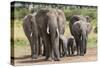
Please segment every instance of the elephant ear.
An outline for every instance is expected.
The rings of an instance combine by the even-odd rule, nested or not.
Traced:
[[[92,29],[92,25],[89,23],[87,23],[87,34],[89,34],[90,33]]]
[[[85,16],[87,22],[91,22],[91,20],[89,16]]]

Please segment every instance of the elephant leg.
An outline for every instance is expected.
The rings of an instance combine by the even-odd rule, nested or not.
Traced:
[[[70,56],[70,46],[67,47],[68,51],[68,56]]]
[[[38,37],[34,36],[33,35],[31,40],[32,46],[31,44],[32,48],[33,51],[32,52],[33,55],[32,56],[33,59],[37,59],[38,55]]]
[[[77,55],[80,55],[80,50],[79,47],[80,49],[79,43],[80,42],[76,41],[76,45],[77,51]]]
[[[54,60],[56,61],[60,61],[60,57],[59,50],[59,46],[57,45],[52,47],[55,47],[53,48],[54,52]]]
[[[60,61],[60,57],[59,50],[59,37],[57,36],[58,37],[54,39],[53,36],[51,39],[52,43],[51,41],[52,46],[52,50],[54,53],[53,52],[54,56],[54,60],[56,61]]]
[[[39,48],[37,47],[39,47],[38,36],[36,39],[35,47],[36,53],[35,51],[36,57],[37,59],[39,52]]]
[[[29,40],[31,51],[31,58],[33,55],[33,46],[31,42],[31,37]]]
[[[72,43],[71,48],[71,54],[73,57],[74,53],[74,47]]]
[[[39,44],[38,49],[39,47],[38,52],[39,50],[38,55],[42,55],[42,46],[43,46],[42,42],[42,38],[38,37],[39,41],[38,40]]]
[[[46,57],[45,60],[48,60],[50,56],[50,52],[51,54],[50,49],[50,40],[48,35],[45,35],[44,42],[46,43],[44,45],[46,46],[44,48]]]
[[[61,40],[59,40],[59,49],[60,57],[63,57],[63,53],[64,55],[63,50],[64,52],[63,44]]]
[[[77,47],[77,55],[80,55],[80,44],[78,44]]]
[[[80,47],[80,56],[83,56],[84,55],[83,50],[83,44],[81,42]]]
[[[32,59],[36,59],[34,57],[34,48],[35,50],[33,39],[31,36],[30,41],[31,53]]]
[[[43,52],[42,56],[46,56],[46,49],[45,44],[46,46],[45,41],[41,41],[43,42]]]
[[[60,57],[62,57],[61,50],[61,44],[59,40],[59,49]]]
[[[84,56],[84,52],[83,45],[81,45],[80,48],[80,56]]]

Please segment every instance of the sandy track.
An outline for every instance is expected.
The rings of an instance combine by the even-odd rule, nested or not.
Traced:
[[[19,49],[15,49],[15,55],[14,59],[11,60],[14,60],[15,65],[30,65],[37,64],[35,65],[40,64],[55,64],[64,63],[77,62],[81,62],[92,61],[96,61],[97,59],[97,49],[95,48],[88,48],[87,50],[87,54],[84,56],[77,56],[69,57],[65,57],[61,58],[61,61],[54,61],[50,60],[46,61],[45,62],[44,57],[39,57],[38,59],[34,60],[31,59],[30,54],[30,48],[28,47],[26,48],[22,48],[21,50]],[[20,50],[20,51],[19,52],[19,50]]]

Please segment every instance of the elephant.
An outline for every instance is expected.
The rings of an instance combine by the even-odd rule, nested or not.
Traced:
[[[54,26],[58,26],[57,27],[56,31],[57,34],[63,34],[64,32],[64,28],[65,30],[64,25],[66,24],[64,24],[66,21],[66,19],[63,11],[58,9],[52,9],[54,10],[50,9],[40,9],[40,10],[35,13],[34,13],[30,15],[25,16],[24,20],[23,21],[23,28],[27,38],[28,38],[28,39],[30,43],[31,51],[31,56],[32,54],[33,58],[35,57],[33,56],[35,51],[36,50],[37,50],[36,52],[37,54],[41,54],[41,43],[43,44],[43,48],[42,49],[44,57],[45,55],[47,60],[48,59],[50,55],[50,50],[51,46],[50,45],[52,40],[50,41],[49,41],[51,37],[51,31],[50,34],[46,32],[48,31],[46,30],[50,30],[52,27],[48,26],[50,25],[50,22],[51,20],[52,25],[51,23],[51,26],[53,25],[52,24],[54,24],[56,23],[53,23],[55,21],[56,22],[58,23]],[[56,58],[58,59],[54,58],[55,60],[59,60],[59,54],[59,50],[55,51],[58,52],[57,54],[58,58]],[[59,46],[59,42],[58,44],[59,41],[60,43],[62,42],[58,39],[59,35],[56,37],[58,38],[54,40],[59,40],[58,43],[57,41],[58,45],[57,47]],[[54,16],[55,20],[53,18],[51,19],[50,16],[53,16],[54,13],[55,18]],[[33,45],[37,40],[37,44],[35,44],[35,46],[37,46],[38,47],[33,47],[34,45]],[[34,38],[35,40],[34,36],[32,35],[36,35],[35,38],[36,36],[36,40],[34,43]],[[35,25],[33,24],[31,23],[35,23]],[[37,34],[34,33],[38,32],[37,33]],[[57,48],[54,49],[59,49]],[[32,29],[33,27],[33,31]],[[46,29],[47,27],[48,29]],[[57,33],[58,31],[59,33]],[[55,29],[56,27],[54,28]],[[37,49],[38,48],[38,51]]]
[[[54,9],[49,9],[51,10],[47,9],[42,9],[38,11],[35,17],[36,17],[36,20],[38,27],[39,34],[42,38],[44,42],[45,47],[44,48],[46,55],[45,53],[46,57],[45,59],[47,59],[45,60],[49,59],[50,55],[52,59],[56,61],[59,61],[60,60],[59,53],[59,37],[58,22],[57,20],[58,16],[58,12]]]
[[[74,22],[74,24],[72,26],[72,32],[76,42],[77,54],[77,55],[84,56],[85,52],[86,53],[87,39],[87,25],[85,24],[86,22],[82,20],[81,20]]]
[[[75,50],[74,52],[76,45],[76,43],[74,37],[72,35],[70,36],[65,37],[64,35],[60,35],[60,39],[61,39],[63,43],[63,48],[64,50],[63,57],[64,55],[69,56],[74,56]]]
[[[86,31],[86,34],[87,36],[86,36],[86,39],[88,39],[88,35],[89,35],[89,33],[91,32],[92,29],[92,27],[90,23],[91,22],[89,16],[82,16],[82,15],[73,15],[70,20],[69,27],[70,28],[70,31],[71,33],[74,37],[76,41],[77,38],[76,38],[75,34],[74,34],[75,32],[73,32],[72,28],[73,24],[74,24],[74,26],[76,26],[78,28],[78,26],[80,26],[80,24],[79,23],[76,23],[76,22],[80,22],[81,21],[81,24],[83,24],[82,26],[86,26],[86,28],[84,27],[84,31]],[[79,40],[81,44],[81,40]],[[86,50],[85,51],[84,53],[86,53]],[[78,51],[78,48],[77,48],[77,51]],[[76,24],[74,24],[75,22]],[[79,25],[77,26],[77,25]],[[86,49],[86,47],[85,48]],[[77,43],[76,43],[77,44]],[[78,47],[78,46],[77,46]]]
[[[34,14],[29,14],[24,17],[23,22],[23,29],[26,36],[29,41],[31,49],[31,55],[33,59],[37,59],[38,55],[38,46],[39,46],[38,42],[39,44],[38,40],[39,42],[38,37],[38,32],[37,25],[35,19],[35,17],[36,13],[32,13]]]
[[[57,19],[58,26],[59,34],[62,35],[63,35],[65,31],[65,27],[66,19],[65,15],[63,11],[59,9],[56,9]],[[63,52],[63,47],[61,39],[59,39],[59,46],[60,58],[62,56]]]

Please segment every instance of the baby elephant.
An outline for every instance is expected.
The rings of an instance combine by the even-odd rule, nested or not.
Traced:
[[[62,49],[63,52],[63,56],[67,55],[68,56],[74,56],[74,55],[76,44],[74,37],[72,36],[65,37],[64,35],[60,35],[60,40],[61,38],[63,45],[62,43],[63,48],[62,46],[63,51]]]

